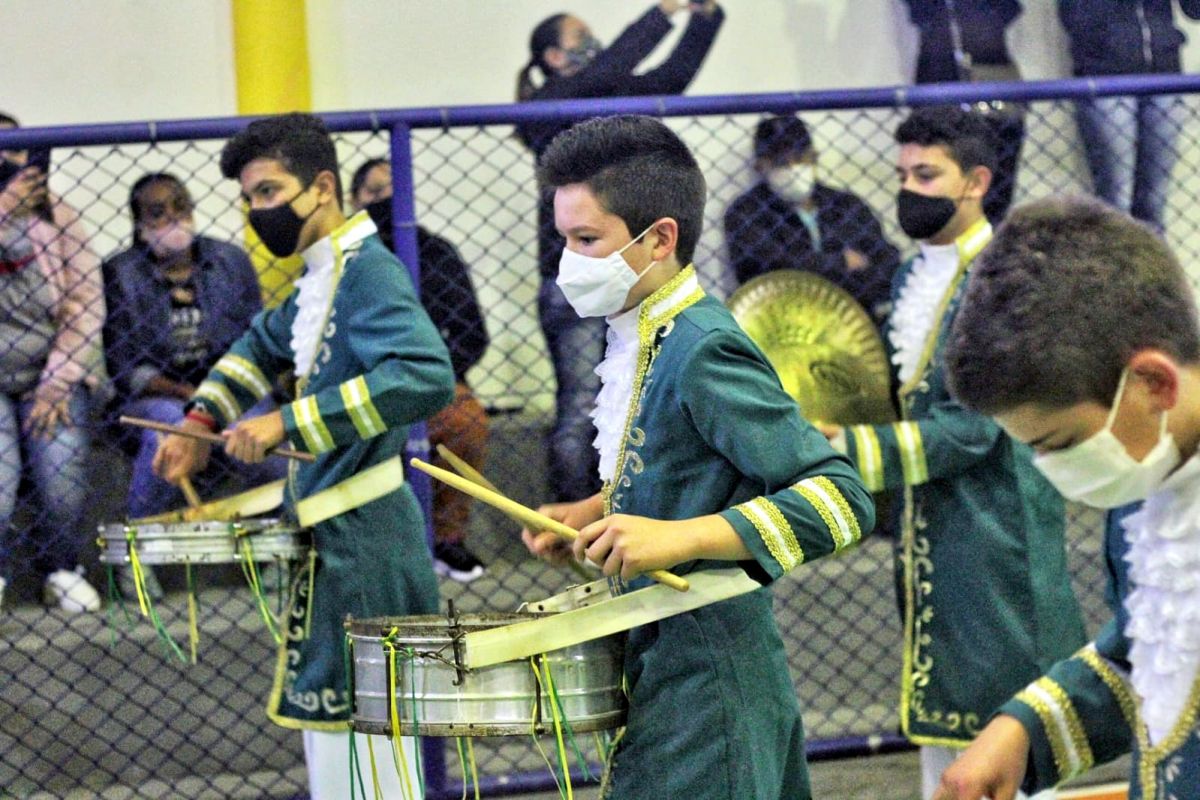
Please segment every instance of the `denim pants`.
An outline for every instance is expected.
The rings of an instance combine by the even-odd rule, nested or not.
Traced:
[[[134,460],[128,498],[128,515],[132,518],[144,517],[183,507],[185,500],[180,489],[155,475],[152,466],[160,435],[155,431],[143,429],[139,433],[139,448]],[[260,464],[253,465],[232,461],[214,444],[208,468],[195,477],[196,488],[204,500],[213,499],[210,495],[229,472],[236,472],[244,478],[249,485],[257,485],[286,477],[287,461],[278,457],[270,457]],[[143,396],[129,402],[122,409],[122,415],[139,417],[177,426],[183,417],[184,400],[162,396]],[[268,397],[243,414],[243,419],[264,414],[277,408],[272,400]]]
[[[1162,96],[1093,98],[1076,102],[1077,122],[1086,153],[1096,195],[1110,204],[1149,224],[1161,232],[1164,227],[1163,213],[1170,185],[1171,173],[1177,159],[1175,141],[1179,128],[1175,108],[1176,96]]]
[[[17,495],[23,471],[27,474],[33,491],[32,505],[34,522],[25,533],[33,544],[35,570],[42,574],[61,569],[73,569],[77,564],[84,537],[80,524],[88,487],[86,467],[90,446],[90,436],[85,425],[89,409],[89,395],[84,388],[76,388],[70,397],[69,408],[72,424],[58,426],[49,437],[44,439],[25,434],[21,429],[35,403],[0,392],[0,576],[10,580],[12,573],[11,556],[16,544],[10,524],[17,505]]]
[[[561,502],[583,499],[599,490],[598,455],[593,445],[596,431],[590,415],[600,388],[600,378],[594,371],[604,356],[606,324],[602,318],[580,318],[572,308],[553,279],[543,279],[538,296],[539,319],[546,339],[556,379],[556,418],[549,445],[548,476],[553,500]]]

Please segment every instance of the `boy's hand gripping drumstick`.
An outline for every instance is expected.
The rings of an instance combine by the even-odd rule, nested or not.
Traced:
[[[552,532],[570,541],[578,537],[578,532],[566,525],[518,503],[497,492],[492,491],[468,479],[414,458],[409,463],[415,468],[501,511],[512,518],[532,529]],[[686,580],[665,570],[653,570],[644,574],[655,580],[678,591],[687,591],[690,587]]]
[[[154,430],[170,434],[175,434],[216,444],[224,444],[225,439],[218,434],[196,431],[147,419],[120,415],[119,420],[122,424]],[[267,451],[267,455],[275,455],[306,462],[315,462],[315,456],[309,453],[280,447],[274,447]]]
[[[437,452],[459,475],[488,490],[501,494],[500,490],[488,479],[468,463],[439,442],[436,446]],[[573,559],[567,561],[568,566],[581,578],[587,581],[593,581],[596,576],[588,572],[585,567]]]

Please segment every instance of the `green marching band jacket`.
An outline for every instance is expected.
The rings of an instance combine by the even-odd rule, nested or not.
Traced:
[[[613,480],[604,486],[605,511],[672,520],[718,513],[734,528],[755,559],[740,565],[765,586],[800,564],[855,545],[873,525],[873,502],[852,465],[803,419],[761,351],[742,332],[723,305],[703,292],[690,266],[645,300],[638,309],[638,358],[630,405]],[[699,800],[793,800],[810,797],[800,711],[780,635],[773,619],[770,588],[765,588],[630,630],[626,651],[626,673],[630,709],[626,728],[612,757],[607,796],[625,799],[657,797]],[[673,570],[681,574],[720,565],[716,562],[687,562]]]
[[[941,356],[971,261],[991,238],[991,227],[983,219],[958,238],[959,268],[942,300],[915,374],[899,391],[901,421],[890,425],[858,425],[847,428],[846,447],[870,491],[903,490],[902,536],[897,544],[896,573],[904,636],[900,712],[902,732],[916,744],[964,748],[1005,700],[1056,661],[1080,647],[1086,638],[1079,607],[1071,591],[1065,552],[1065,513],[1062,498],[1032,465],[1030,449],[1007,436],[993,420],[965,409],[948,394]],[[894,284],[894,299],[913,268],[915,258],[899,269]]]
[[[289,506],[402,453],[411,423],[428,417],[446,405],[453,395],[454,379],[447,349],[419,301],[407,272],[384,246],[364,211],[333,232],[327,241],[333,253],[332,284],[322,316],[312,320],[323,328],[313,339],[317,351],[307,375],[299,375],[296,400],[281,407],[288,442],[316,455],[315,463],[293,464],[285,496]],[[270,718],[283,727],[333,731],[349,730],[350,706],[344,662],[344,618],[436,613],[438,588],[425,535],[424,515],[406,481],[394,491],[312,526],[315,557],[294,576],[274,682],[267,710]],[[277,308],[260,313],[197,389],[196,399],[224,428],[271,390],[271,378],[296,365],[292,329],[298,313],[298,288]]]
[[[1045,676],[1033,682],[1000,709],[1018,719],[1031,737],[1031,751],[1023,789],[1029,793],[1077,776],[1091,768],[1132,750],[1134,756],[1128,800],[1182,800],[1200,797],[1200,677],[1194,679],[1182,713],[1165,739],[1152,744],[1130,681],[1130,641],[1125,632],[1130,621],[1124,603],[1131,589],[1126,558],[1127,544],[1120,522],[1131,506],[1110,515],[1105,533],[1105,552],[1108,577],[1107,601],[1114,616],[1101,630],[1093,642],[1051,668]]]

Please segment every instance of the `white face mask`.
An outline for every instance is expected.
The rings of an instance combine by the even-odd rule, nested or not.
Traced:
[[[816,183],[816,167],[812,164],[797,164],[789,166],[773,168],[766,173],[766,180],[772,191],[788,202],[795,204],[799,204],[808,200],[811,196]]]
[[[142,239],[156,256],[160,258],[167,258],[180,253],[190,248],[194,240],[193,222],[177,220],[157,228],[143,228],[141,232]]]
[[[576,313],[581,317],[595,317],[611,315],[621,310],[625,304],[630,291],[642,276],[658,262],[653,260],[642,272],[634,272],[621,254],[652,229],[651,225],[626,245],[605,257],[590,257],[563,247],[556,283]]]
[[[1181,461],[1181,455],[1173,437],[1167,430],[1167,415],[1165,410],[1161,417],[1159,441],[1141,462],[1134,460],[1111,431],[1124,390],[1127,372],[1123,372],[1105,427],[1084,441],[1068,449],[1036,455],[1033,463],[1064,497],[1098,508],[1115,508],[1147,497]]]

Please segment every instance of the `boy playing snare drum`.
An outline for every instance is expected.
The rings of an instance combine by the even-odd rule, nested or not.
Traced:
[[[683,573],[735,560],[765,588],[629,631],[625,665],[630,706],[627,726],[614,752],[609,784],[611,798],[793,799],[810,797],[800,712],[766,585],[799,564],[855,544],[873,526],[873,503],[852,465],[803,419],[767,361],[720,303],[702,290],[691,261],[701,228],[706,191],[704,179],[687,146],[661,122],[647,117],[621,116],[587,121],[557,136],[541,159],[539,177],[554,193],[555,223],[566,240],[557,283],[578,314],[608,318],[608,343],[595,410],[602,491],[578,502],[545,506],[542,512],[581,531],[573,555],[602,565],[605,574],[632,580],[650,570],[669,567]],[[553,533],[524,531],[530,550],[553,561],[569,552]]]

